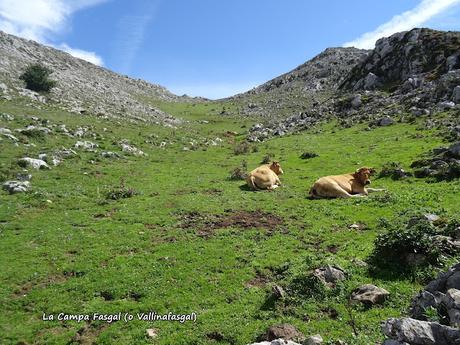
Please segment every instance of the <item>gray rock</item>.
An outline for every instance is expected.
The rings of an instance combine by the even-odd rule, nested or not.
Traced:
[[[373,73],[371,72],[370,71],[364,79],[364,89],[367,90],[373,90],[380,86],[381,82],[380,84],[379,78]]]
[[[441,325],[437,323],[417,320],[409,318],[396,319],[392,318],[386,321],[382,326],[382,330],[385,335],[390,338],[398,341],[416,345],[451,345],[460,344],[460,330],[446,326]]]
[[[247,344],[250,345],[302,345],[300,344],[289,340],[279,339],[275,339],[277,340],[269,341],[264,341],[255,343]]]
[[[389,126],[393,124],[394,124],[394,120],[390,117],[388,116],[386,116],[378,120],[377,121],[377,125],[380,126]]]
[[[102,151],[101,154],[102,157],[107,158],[120,158],[120,155],[118,153],[110,151]]]
[[[273,296],[277,299],[284,299],[286,295],[286,293],[282,287],[276,284],[272,286],[272,292]]]
[[[422,320],[426,320],[425,312],[430,309],[437,309],[440,304],[444,298],[444,294],[439,292],[434,292],[434,293],[424,290],[417,295],[412,301],[410,310],[410,314],[413,318]]]
[[[31,167],[38,170],[41,169],[50,169],[49,165],[44,161],[40,159],[36,159],[28,157],[25,157],[18,160],[18,164],[24,167],[30,166]]]
[[[362,96],[359,94],[358,94],[352,99],[351,104],[352,108],[357,109],[361,107],[362,103]]]
[[[344,271],[344,270],[337,266],[335,266],[327,265],[327,266],[316,269],[313,274],[318,278],[325,284],[328,286],[334,286],[337,282],[342,281],[346,279],[346,275]]]
[[[142,156],[146,155],[143,151],[134,146],[122,141],[121,143],[120,141],[120,146],[123,152],[124,152],[131,155],[138,156]]]
[[[288,324],[277,324],[279,325],[274,325],[268,328],[268,329],[261,339],[262,340],[272,341],[278,339],[290,340],[298,342],[302,342],[305,340],[305,336],[300,332],[299,332],[295,326]]]
[[[323,338],[318,334],[311,336],[306,339],[303,343],[305,345],[319,345],[323,344]]]
[[[460,85],[457,85],[453,90],[451,99],[454,103],[459,104],[460,102]]]
[[[447,309],[449,318],[450,324],[453,327],[459,327],[460,325],[460,290],[454,289],[453,288],[448,290],[444,297],[443,301]]]
[[[9,181],[3,182],[2,189],[6,191],[10,194],[20,193],[28,191],[30,188],[30,182],[28,181],[18,181],[13,180]]]
[[[451,101],[443,101],[438,104],[438,107],[443,110],[447,110],[451,109],[455,107],[455,103]]]
[[[386,339],[382,345],[411,345],[405,342],[401,342],[396,340],[390,339]]]
[[[89,151],[91,151],[97,148],[99,145],[90,141],[77,141],[74,147],[78,149],[83,149]]]
[[[355,301],[361,302],[368,305],[380,304],[384,302],[390,294],[387,290],[384,289],[371,284],[365,284],[360,287],[352,292],[351,299]]]
[[[448,148],[447,155],[453,158],[460,159],[460,142],[459,142],[452,145]]]

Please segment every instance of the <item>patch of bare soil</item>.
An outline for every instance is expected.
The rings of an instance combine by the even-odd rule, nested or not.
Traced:
[[[46,288],[51,285],[56,284],[63,283],[72,276],[65,273],[61,274],[63,275],[58,274],[54,274],[48,276],[42,280],[37,282],[29,281],[17,288],[13,293],[13,298],[18,298],[23,297],[29,294],[32,290],[37,288],[41,289]]]
[[[208,237],[217,229],[233,227],[242,229],[261,228],[271,231],[273,231],[283,223],[283,219],[273,214],[259,210],[255,211],[250,211],[240,210],[236,211],[232,210],[228,210],[223,214],[216,215],[204,214],[197,212],[191,212],[182,216],[180,227],[184,229],[196,229],[198,235],[202,237]]]
[[[94,344],[96,340],[100,333],[110,325],[107,323],[103,323],[98,325],[90,323],[86,323],[83,327],[80,328],[72,339],[72,342],[77,343],[83,345],[87,345]]]

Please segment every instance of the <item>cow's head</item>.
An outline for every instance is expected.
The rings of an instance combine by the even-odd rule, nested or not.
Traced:
[[[358,169],[353,175],[362,185],[368,185],[371,183],[370,178],[375,172],[375,169],[366,167],[362,167]]]
[[[283,173],[283,171],[279,163],[280,162],[274,161],[273,161],[270,166],[270,169],[276,173],[278,175],[284,174]]]

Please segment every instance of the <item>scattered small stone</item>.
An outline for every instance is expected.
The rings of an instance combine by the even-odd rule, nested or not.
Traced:
[[[299,332],[295,326],[288,324],[280,324],[278,325],[274,325],[268,328],[267,332],[259,339],[262,340],[272,341],[277,339],[290,340],[297,342],[302,342],[305,340],[305,336],[300,332]]]
[[[353,292],[351,296],[351,300],[361,302],[367,305],[372,305],[379,304],[383,303],[390,294],[387,290],[384,289],[371,284],[365,284],[358,288]]]
[[[330,287],[334,287],[337,282],[342,281],[346,279],[346,275],[343,269],[338,266],[334,266],[328,265],[327,266],[316,269],[313,274],[318,278],[326,285]]]
[[[118,153],[110,151],[102,151],[101,154],[102,157],[107,158],[120,158],[120,155]]]
[[[284,290],[281,286],[275,284],[275,285],[272,286],[272,290],[273,296],[277,299],[284,299],[286,295],[285,291]]]
[[[149,328],[151,329],[146,329],[147,335],[151,338],[156,338],[158,335],[158,330],[154,328]]]
[[[74,147],[78,149],[83,149],[89,151],[96,149],[99,145],[90,141],[77,141]]]
[[[318,334],[311,336],[306,339],[303,343],[305,345],[319,345],[323,344],[323,338]]]

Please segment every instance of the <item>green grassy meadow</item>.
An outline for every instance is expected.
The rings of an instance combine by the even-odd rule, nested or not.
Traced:
[[[98,152],[77,151],[78,155],[49,170],[32,171],[31,192],[11,195],[0,191],[0,344],[249,344],[271,325],[286,322],[294,325],[306,335],[321,334],[328,345],[340,339],[348,344],[373,344],[383,340],[379,322],[404,314],[423,283],[407,277],[371,274],[357,259],[366,260],[372,250],[375,237],[383,230],[378,226],[382,218],[392,220],[403,212],[420,210],[450,217],[459,214],[459,181],[432,183],[413,178],[397,181],[387,178],[373,179],[373,188],[386,188],[388,192],[347,200],[308,200],[308,189],[319,176],[351,172],[362,165],[380,168],[388,161],[398,161],[408,170],[411,162],[444,143],[436,130],[418,130],[419,124],[400,124],[368,130],[364,124],[344,129],[333,123],[327,123],[302,133],[253,144],[249,153],[235,156],[233,146],[244,139],[250,126],[257,121],[217,115],[222,105],[208,104],[161,104],[162,109],[188,122],[176,129],[73,115],[50,108],[38,110],[24,104],[0,101],[0,111],[15,116],[13,121],[0,120],[0,126],[13,130],[32,124],[31,115],[49,120],[51,124],[66,124],[69,129],[87,125],[96,138],[72,138],[55,132],[40,138],[28,138],[15,133],[22,142],[17,146],[4,137],[0,144],[0,168],[5,180],[23,169],[15,162],[23,156],[34,157],[61,147],[71,148],[77,140],[89,140],[99,144]],[[285,301],[274,301],[269,298],[271,284],[286,285],[294,275],[307,275],[311,270],[325,264],[339,264],[349,275],[346,281],[321,295],[304,295]],[[244,181],[229,180],[230,172],[245,161],[250,171],[267,155],[279,160],[285,173],[281,178],[283,186],[272,192],[252,192],[244,188]],[[149,311],[160,313],[198,313],[196,322],[143,321],[139,320],[112,322],[42,321],[42,314],[136,313]],[[364,283],[371,283],[388,290],[392,295],[383,305],[370,308],[348,304],[349,292]],[[238,222],[219,228],[218,222],[255,214],[276,216],[276,225],[264,227],[239,226]],[[103,150],[120,152],[117,142],[125,138],[149,156],[114,159],[102,158],[98,153]],[[129,198],[111,200],[106,198],[107,193],[123,184],[139,193]],[[306,151],[316,152],[320,157],[304,160],[299,156]],[[145,333],[148,328],[157,328],[158,335],[154,340]],[[216,146],[206,146],[204,142],[217,138],[224,140]],[[365,223],[365,229],[357,230],[348,228],[353,223]]]

